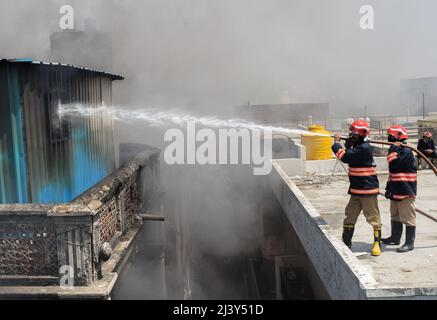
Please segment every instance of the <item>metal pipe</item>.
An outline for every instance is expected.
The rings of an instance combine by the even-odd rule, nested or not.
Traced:
[[[437,218],[416,207],[415,206],[415,211],[432,220],[435,222],[437,222]],[[341,165],[346,173],[348,173],[348,171],[344,165],[341,161],[337,160],[337,164],[339,161]],[[385,194],[384,194],[380,192],[379,194],[385,197]],[[333,170],[333,176],[334,174],[335,167]]]
[[[416,207],[415,206],[415,211],[432,220],[435,222],[437,222],[437,218]],[[348,171],[341,161],[340,162],[340,163],[346,173],[348,173]],[[385,194],[384,194],[380,192],[379,194],[385,197]],[[333,176],[334,174],[334,170],[336,169],[333,169]],[[339,162],[339,161],[340,160],[336,161]]]
[[[434,221],[437,222],[437,218],[431,215],[420,209],[415,207],[415,211]],[[384,194],[380,192],[379,194],[385,197],[385,194]]]
[[[412,150],[413,151],[425,161],[433,171],[437,177],[437,169],[435,165],[421,152],[416,148],[413,146],[409,144],[403,144],[400,146],[405,147],[406,147]],[[396,143],[389,142],[387,141],[371,140],[369,142],[374,144],[389,145],[393,145]],[[341,139],[343,140],[347,140],[348,138],[342,136]],[[336,137],[333,135],[331,135],[332,138]]]
[[[436,222],[437,222],[437,218],[431,215],[420,209],[415,207],[415,211],[432,220]],[[384,194],[380,192],[379,194],[385,197],[385,194]]]
[[[139,217],[144,221],[165,221],[165,217],[163,216],[147,214],[138,214]]]
[[[420,209],[416,208],[415,209],[416,211],[421,214],[434,221],[437,222],[437,218],[427,213]]]

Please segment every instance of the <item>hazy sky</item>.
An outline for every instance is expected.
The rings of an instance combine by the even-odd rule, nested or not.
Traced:
[[[46,0],[22,0],[10,1],[0,0],[0,57],[32,57],[38,59],[49,59],[49,35],[58,29],[60,4],[71,4],[75,10],[77,29],[83,29],[83,18],[96,17],[100,28],[113,33],[114,71],[124,74],[127,78],[124,84],[118,84],[119,98],[122,102],[145,106],[173,106],[209,110],[243,103],[248,100],[252,103],[278,103],[287,91],[291,102],[329,102],[333,110],[354,113],[368,105],[370,113],[392,113],[399,109],[399,81],[403,78],[437,76],[437,44],[434,40],[437,33],[437,2],[433,0],[373,0],[136,0],[70,1]],[[360,6],[371,4],[375,10],[375,31],[364,31],[359,28]]]

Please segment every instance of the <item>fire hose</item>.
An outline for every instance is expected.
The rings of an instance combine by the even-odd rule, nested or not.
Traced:
[[[416,148],[413,146],[409,144],[402,144],[401,147],[405,147],[410,149],[414,152],[425,161],[435,174],[437,177],[437,168],[432,162],[432,161]],[[375,140],[370,140],[368,141],[372,144],[391,145],[395,145],[395,143],[383,141]],[[349,139],[345,137],[341,137],[342,140],[347,140]],[[331,137],[335,137],[333,134]]]
[[[402,147],[406,147],[411,149],[413,151],[419,156],[423,158],[434,172],[437,176],[437,169],[429,159],[422,153],[416,148],[412,146],[407,144],[403,144]],[[436,222],[437,222],[437,218],[431,215],[420,209],[416,208],[415,207],[415,211],[432,220]],[[394,145],[395,143],[388,142],[375,140],[369,140],[370,143],[386,145]],[[343,168],[346,172],[347,173],[348,172],[346,168],[344,166],[342,162],[340,162]],[[347,140],[347,138],[343,137],[340,138],[343,140]],[[385,196],[382,192],[378,193],[383,196]]]

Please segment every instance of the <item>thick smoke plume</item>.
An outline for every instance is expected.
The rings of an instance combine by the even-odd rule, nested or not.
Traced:
[[[128,76],[116,95],[120,100],[118,104],[137,104],[147,99],[148,107],[174,106],[179,108],[218,109],[248,103],[278,103],[286,91],[291,102],[329,102],[334,113],[352,114],[361,113],[366,104],[370,113],[403,113],[399,105],[399,79],[432,76],[437,73],[435,62],[437,46],[433,40],[437,26],[435,15],[437,4],[434,0],[409,1],[405,0],[365,1],[375,8],[375,30],[366,32],[359,28],[359,9],[364,2],[356,0],[277,0],[273,1],[259,0],[178,0],[99,0],[91,1],[73,0],[67,2],[75,8],[77,30],[83,29],[84,20],[91,17],[97,20],[99,28],[113,34],[113,46],[114,70]],[[13,2],[5,1],[0,2],[0,55],[6,57],[29,57],[47,60],[49,51],[49,37],[52,32],[59,31],[59,8],[66,1],[56,0],[39,1],[33,0],[18,0]]]

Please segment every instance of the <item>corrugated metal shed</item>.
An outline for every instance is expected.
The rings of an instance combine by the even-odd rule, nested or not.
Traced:
[[[69,64],[65,64],[58,62],[52,62],[36,61],[29,58],[17,58],[13,59],[0,59],[0,62],[21,63],[27,63],[39,65],[55,66],[67,68],[84,71],[90,72],[103,75],[108,77],[112,79],[113,80],[122,80],[125,78],[124,77],[118,74],[111,73],[100,70],[92,69],[84,67]]]
[[[57,63],[38,62],[28,59],[0,60],[0,203],[57,203],[71,200],[89,188],[114,170],[115,166],[113,131],[113,121],[110,115],[102,106],[106,106],[108,111],[112,103],[112,81],[124,79],[119,75],[111,74],[106,72]],[[58,112],[59,104],[78,104],[85,105],[89,108],[99,108],[99,112],[90,116],[60,116]]]

